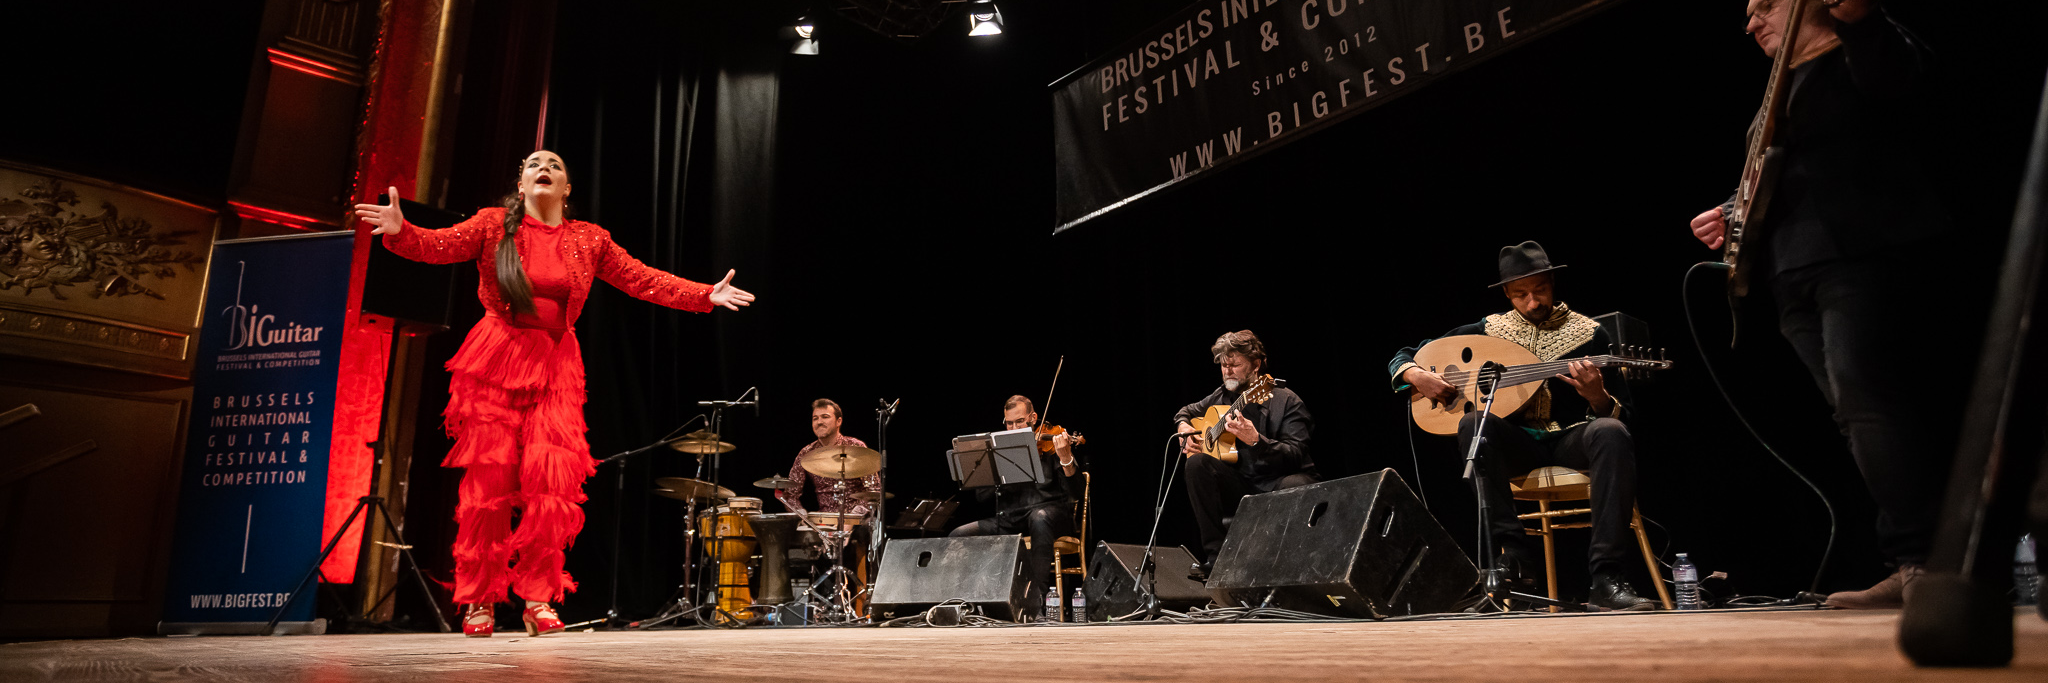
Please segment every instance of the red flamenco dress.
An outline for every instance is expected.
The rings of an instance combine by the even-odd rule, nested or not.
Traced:
[[[385,236],[385,247],[402,257],[429,263],[479,262],[479,297],[487,311],[446,366],[452,375],[444,426],[456,443],[442,466],[464,469],[456,515],[459,527],[455,545],[455,603],[476,604],[506,600],[508,587],[526,600],[556,602],[577,586],[563,569],[564,553],[584,524],[582,483],[596,471],[584,434],[585,376],[573,326],[597,277],[637,298],[690,312],[710,312],[710,287],[644,265],[612,241],[607,230],[573,219],[553,227],[527,216],[513,239],[534,294],[535,314],[515,314],[499,290],[495,274],[497,245],[507,210],[492,207],[449,229],[434,230],[406,224],[401,232]],[[517,530],[512,525],[515,508],[521,512]]]

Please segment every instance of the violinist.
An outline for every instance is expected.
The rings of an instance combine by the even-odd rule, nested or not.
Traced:
[[[1029,563],[1026,568],[1032,579],[1026,610],[1042,610],[1044,593],[1051,584],[1055,539],[1075,534],[1072,504],[1082,496],[1084,483],[1080,464],[1073,451],[1074,439],[1058,427],[1042,426],[1032,400],[1017,394],[1003,404],[1003,425],[1006,430],[1033,428],[1048,438],[1042,441],[1039,456],[1045,470],[1055,472],[1048,483],[1024,482],[979,489],[976,493],[978,501],[993,501],[997,509],[996,515],[959,526],[948,535],[957,537],[1002,534],[1028,534],[1030,539]]]

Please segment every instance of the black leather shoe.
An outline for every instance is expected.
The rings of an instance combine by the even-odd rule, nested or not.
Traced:
[[[1207,580],[1213,567],[1212,563],[1196,563],[1191,565],[1188,577],[1191,580],[1205,583]]]
[[[1501,580],[1512,590],[1523,592],[1531,592],[1541,576],[1540,565],[1530,558],[1526,552],[1512,547],[1504,547],[1498,560],[1501,571]]]
[[[1625,579],[1597,573],[1593,578],[1588,603],[1597,610],[1610,611],[1650,611],[1660,608],[1656,600],[1639,596]]]

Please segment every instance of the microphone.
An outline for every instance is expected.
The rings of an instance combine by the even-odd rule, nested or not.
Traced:
[[[698,401],[697,405],[701,407],[715,407],[719,408],[730,407],[755,407],[758,413],[758,401]]]

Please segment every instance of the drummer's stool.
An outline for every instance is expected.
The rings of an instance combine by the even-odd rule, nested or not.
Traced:
[[[1076,526],[1079,537],[1065,536],[1056,539],[1054,545],[1053,574],[1055,584],[1054,589],[1059,597],[1059,604],[1067,605],[1069,595],[1064,591],[1066,575],[1077,575],[1084,584],[1087,578],[1086,542],[1088,518],[1090,473],[1083,472],[1084,491],[1081,500],[1076,503]],[[1063,559],[1070,554],[1077,557],[1076,564],[1071,567],[1064,566]],[[1055,618],[1048,614],[1048,620],[1067,621],[1065,614]]]
[[[1522,520],[1537,520],[1539,526],[1525,529],[1526,533],[1542,537],[1548,594],[1549,599],[1557,600],[1559,595],[1556,573],[1553,531],[1562,529],[1591,528],[1591,522],[1556,523],[1555,518],[1577,515],[1590,515],[1590,507],[1578,507],[1553,509],[1552,502],[1590,501],[1591,478],[1583,472],[1562,466],[1539,467],[1522,476],[1510,478],[1510,487],[1515,500],[1538,502],[1539,512],[1517,515]],[[1665,610],[1673,610],[1673,603],[1646,536],[1639,509],[1633,509],[1630,524],[1638,541],[1647,569]],[[1559,608],[1551,606],[1550,611],[1557,612]]]

